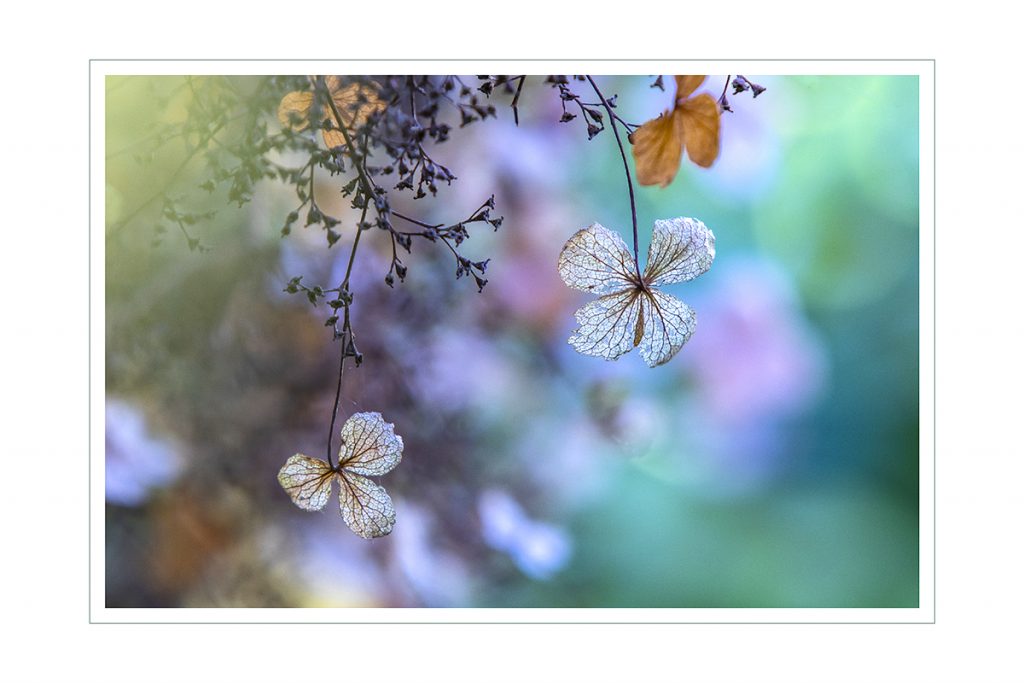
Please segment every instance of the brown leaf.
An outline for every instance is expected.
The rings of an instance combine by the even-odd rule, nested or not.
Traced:
[[[638,181],[642,185],[659,185],[664,188],[672,181],[678,170],[682,156],[683,144],[683,120],[669,111],[658,118],[648,121],[633,133],[633,151]]]
[[[677,88],[676,95],[676,102],[680,102],[688,97],[697,88],[701,85],[706,78],[706,75],[686,75],[680,76],[676,75],[675,78]]]
[[[717,157],[719,152],[720,113],[717,103],[711,95],[705,93],[679,103],[673,117],[679,120],[688,157],[695,163],[705,168],[710,167]]]

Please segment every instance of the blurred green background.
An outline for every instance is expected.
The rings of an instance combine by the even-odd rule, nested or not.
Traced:
[[[398,521],[391,536],[369,542],[352,535],[338,515],[336,497],[320,514],[299,511],[276,483],[277,469],[296,451],[322,458],[334,395],[338,353],[320,308],[281,291],[289,278],[335,287],[344,273],[352,232],[329,250],[319,229],[278,234],[295,203],[292,187],[263,180],[242,208],[199,189],[209,162],[184,139],[160,140],[161,131],[188,116],[192,89],[180,77],[110,77],[106,105],[106,597],[108,607],[189,606],[913,607],[918,605],[918,281],[918,87],[916,77],[748,77],[768,88],[757,100],[737,94],[723,115],[720,159],[707,171],[686,160],[671,186],[636,190],[642,256],[655,218],[697,216],[716,232],[717,256],[711,271],[692,282],[666,288],[698,311],[694,338],[667,365],[650,370],[634,352],[613,362],[577,355],[566,342],[586,296],[565,287],[554,268],[562,245],[576,230],[597,221],[629,238],[630,210],[621,161],[610,130],[589,141],[580,121],[561,124],[558,93],[531,76],[523,91],[518,128],[502,96],[493,96],[499,117],[458,130],[431,154],[459,177],[434,200],[391,199],[395,208],[433,222],[458,221],[492,193],[505,222],[499,231],[473,230],[462,251],[473,259],[491,258],[485,292],[455,277],[450,255],[440,244],[415,243],[405,285],[385,286],[391,246],[383,232],[369,231],[353,268],[354,325],[365,363],[346,370],[341,419],[360,410],[380,411],[406,441],[402,464],[379,481],[394,498]],[[625,120],[640,124],[670,106],[671,94],[650,88],[652,77],[595,77]],[[192,251],[178,227],[157,233],[164,193],[216,216],[187,228],[209,251]],[[346,181],[320,173],[316,196],[351,225],[354,215],[338,191]],[[710,76],[699,92],[721,93],[725,75]],[[229,87],[255,93],[255,77],[236,77]],[[220,135],[231,137],[243,118],[226,122]]]

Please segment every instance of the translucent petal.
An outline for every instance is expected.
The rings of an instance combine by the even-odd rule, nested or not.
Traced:
[[[305,510],[321,510],[329,499],[335,473],[326,462],[300,454],[296,454],[289,458],[279,472],[278,481],[297,506]]]
[[[710,167],[719,154],[720,113],[717,101],[710,95],[705,93],[679,104],[675,111],[675,117],[681,121],[687,156],[695,163],[705,168]]]
[[[559,274],[568,287],[601,295],[635,287],[634,258],[620,235],[595,222],[594,224],[575,233],[564,246],[558,261]]]
[[[677,90],[676,93],[677,100],[682,100],[686,98],[704,82],[706,75],[676,75],[675,78]]]
[[[288,92],[281,100],[278,111],[278,118],[282,126],[292,127],[296,130],[303,130],[308,124],[309,114],[313,99],[313,92]]]
[[[640,311],[640,302],[639,289],[633,288],[604,296],[580,308],[575,314],[576,319],[580,326],[567,341],[580,353],[614,360],[634,348],[639,340],[635,335]]]
[[[342,471],[341,476],[340,506],[343,519],[350,529],[358,535],[368,539],[383,536],[390,533],[395,523],[396,515],[391,499],[384,488],[365,478],[347,471]]]
[[[710,268],[715,255],[715,237],[710,229],[697,219],[681,217],[669,220],[656,220],[648,253],[647,265],[644,274],[644,279],[647,284],[653,286],[692,280]]]
[[[633,133],[631,138],[633,142],[632,150],[638,182],[642,185],[657,185],[664,187],[671,183],[678,171],[682,156],[684,141],[683,120],[672,112],[667,112],[661,116],[648,121]]]
[[[325,146],[330,149],[343,146],[346,144],[343,133],[337,129],[321,131]]]
[[[344,124],[349,130],[364,125],[370,116],[386,107],[386,103],[378,97],[376,92],[370,87],[356,82],[343,87],[340,77],[334,76],[329,76],[326,81],[327,85]],[[322,134],[325,144],[330,148],[341,146],[345,144],[344,136],[338,129],[323,130]],[[325,114],[333,119],[333,111]]]
[[[339,455],[339,467],[358,474],[373,476],[384,475],[400,463],[404,444],[402,438],[394,433],[394,424],[385,422],[380,412],[364,412],[354,414],[347,420],[341,431],[342,446]]]
[[[641,296],[643,313],[645,320],[644,330],[639,344],[641,357],[652,368],[668,362],[690,338],[696,327],[696,314],[691,308],[677,298],[656,290],[650,290]]]

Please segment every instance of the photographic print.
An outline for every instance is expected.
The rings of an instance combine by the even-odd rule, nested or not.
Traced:
[[[932,285],[931,158],[931,63],[800,64],[703,62],[700,75],[677,75],[688,63],[487,63],[516,69],[511,75],[466,75],[464,63],[404,63],[406,74],[384,75],[389,63],[149,63],[93,63],[93,291],[92,610],[96,620],[190,620],[188,608],[219,608],[196,620],[395,620],[444,621],[456,607],[459,620],[660,621],[875,620],[871,607],[904,620],[931,621],[931,414]],[[590,66],[591,75],[541,74],[537,66]],[[259,608],[301,608],[267,617]]]

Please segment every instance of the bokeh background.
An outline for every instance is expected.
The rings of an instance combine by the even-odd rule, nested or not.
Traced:
[[[323,458],[334,393],[338,350],[320,308],[282,290],[290,277],[331,288],[343,278],[352,233],[329,250],[319,229],[278,234],[295,202],[292,188],[265,180],[241,209],[202,197],[203,163],[181,164],[188,151],[179,144],[150,145],[155,128],[183,117],[189,94],[179,77],[111,77],[107,82],[106,419],[106,603],[108,607],[449,606],[524,607],[910,607],[918,605],[918,253],[918,89],[915,77],[748,77],[768,88],[757,100],[732,95],[733,113],[723,113],[721,156],[707,171],[685,161],[669,188],[637,188],[642,255],[655,218],[697,216],[717,234],[717,258],[711,270],[693,282],[665,288],[698,311],[696,335],[669,364],[650,370],[635,351],[613,362],[577,355],[566,342],[586,296],[563,286],[555,267],[561,246],[576,230],[596,221],[629,237],[630,211],[621,160],[610,130],[589,141],[580,120],[562,124],[557,92],[533,78],[523,91],[518,128],[504,98],[494,97],[499,118],[468,126],[431,153],[459,177],[434,200],[392,202],[433,223],[458,221],[493,193],[504,222],[499,231],[474,229],[462,252],[490,262],[485,292],[455,276],[450,254],[439,244],[416,243],[405,285],[385,286],[391,246],[383,232],[371,231],[360,246],[352,278],[354,326],[365,364],[346,370],[340,418],[362,410],[380,411],[406,441],[403,462],[382,479],[399,515],[391,536],[366,542],[344,527],[335,499],[319,514],[299,511],[276,483],[277,469],[296,451]],[[193,227],[210,252],[190,251],[184,237],[170,233],[153,245],[159,206],[111,229],[162,187],[219,210],[214,220]],[[626,120],[640,124],[670,106],[671,96],[639,77],[595,77]],[[354,222],[337,180],[322,173],[316,196],[332,212]],[[721,74],[700,88],[718,97],[726,77]]]

